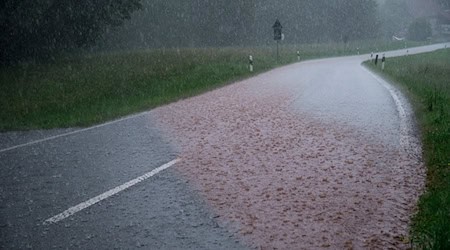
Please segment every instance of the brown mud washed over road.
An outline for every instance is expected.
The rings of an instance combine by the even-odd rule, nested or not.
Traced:
[[[220,222],[236,232],[249,247],[267,249],[366,248],[408,248],[403,242],[408,233],[409,219],[423,186],[424,173],[420,163],[412,159],[398,146],[386,145],[372,136],[354,132],[350,128],[317,120],[312,115],[296,111],[290,106],[295,97],[290,91],[276,84],[272,76],[283,73],[281,68],[248,80],[237,83],[203,95],[156,109],[155,113],[171,141],[180,148],[182,161],[178,167],[179,172],[188,179],[213,208]]]

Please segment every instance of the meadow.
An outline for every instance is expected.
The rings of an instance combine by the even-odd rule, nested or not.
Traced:
[[[94,53],[86,53],[76,56],[60,56],[51,62],[43,63],[24,62],[18,65],[0,68],[0,131],[39,129],[47,129],[61,127],[79,127],[88,126],[149,109],[208,91],[213,89],[276,67],[298,61],[296,51],[300,51],[301,60],[334,56],[339,56],[401,48],[405,47],[405,42],[377,41],[366,41],[344,44],[280,45],[280,60],[276,59],[276,46],[248,47],[185,49],[163,49]],[[254,73],[248,70],[248,55],[254,57]],[[408,43],[408,47],[420,44]]]

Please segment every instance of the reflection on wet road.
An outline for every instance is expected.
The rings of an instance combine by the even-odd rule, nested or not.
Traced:
[[[44,221],[76,205],[136,178],[176,158],[178,152],[161,137],[161,133],[153,123],[151,115],[145,115],[111,125],[4,152],[0,154],[0,168],[2,172],[0,182],[0,229],[1,233],[0,249],[15,249],[32,248],[41,249],[62,248],[93,249],[138,248],[151,249],[162,248],[171,249],[175,248],[226,249],[241,247],[227,232],[219,227],[207,207],[190,189],[184,180],[178,178],[175,171],[168,169],[110,198],[96,204],[56,223],[44,224]]]
[[[175,144],[180,146],[184,164],[178,168],[212,206],[222,222],[226,223],[251,247],[290,249],[343,248],[408,248],[404,241],[407,237],[409,218],[424,183],[424,169],[416,152],[420,150],[420,145],[412,142],[416,140],[408,106],[398,92],[360,66],[361,62],[368,59],[368,55],[308,61],[283,67],[210,93],[156,109],[155,113]],[[386,55],[405,53],[400,50]],[[441,45],[422,49],[437,49]]]
[[[411,154],[411,149],[416,149],[414,129],[409,107],[399,92],[384,86],[359,64],[369,56],[360,56],[309,61],[283,67],[205,94],[156,109],[142,115],[106,126],[0,152],[0,248],[157,248],[234,249],[243,247],[242,241],[250,247],[276,248],[339,248],[406,247],[402,241],[406,234],[410,214],[423,185],[424,171],[417,154]],[[182,159],[180,163],[141,183],[59,222],[43,226],[45,220],[67,209],[140,176],[178,157]],[[54,134],[50,131],[28,135],[19,133],[0,135],[0,148],[6,148]],[[411,53],[439,48],[431,46],[419,49],[409,49]],[[404,110],[405,116],[399,116],[399,110]]]

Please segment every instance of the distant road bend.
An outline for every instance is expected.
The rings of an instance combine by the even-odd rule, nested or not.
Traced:
[[[0,248],[87,248],[235,249],[258,248],[304,249],[319,248],[407,248],[403,241],[408,232],[409,217],[423,188],[425,171],[420,158],[420,144],[415,133],[411,109],[402,94],[394,87],[361,66],[362,61],[369,59],[368,55],[306,61],[279,68],[196,97],[184,100],[143,113],[83,130],[32,131],[0,134]],[[443,48],[444,44],[409,49],[408,54],[425,52]],[[406,54],[405,49],[386,53],[387,58]]]

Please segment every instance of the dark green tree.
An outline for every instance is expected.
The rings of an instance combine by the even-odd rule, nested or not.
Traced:
[[[437,0],[438,3],[443,10],[449,10],[450,8],[450,0]]]
[[[415,20],[414,21],[409,27],[408,30],[408,37],[410,40],[419,41],[424,41],[429,37],[432,35],[432,29],[430,24],[426,19],[420,18]]]
[[[407,0],[387,0],[384,4],[380,6],[379,10],[379,14],[381,23],[381,32],[385,37],[390,38],[395,35],[404,35],[408,27],[413,20],[413,18],[410,12],[407,4]]]
[[[117,48],[124,49],[129,48],[152,47],[178,47],[211,46],[224,46],[237,45],[250,42],[254,39],[255,27],[255,0],[192,0],[188,1],[182,0],[144,0],[142,10],[136,12],[131,20],[126,22],[124,26],[110,31],[104,41],[104,46],[110,48]]]
[[[51,57],[55,52],[88,46],[92,45],[108,27],[121,25],[123,20],[129,18],[131,13],[140,7],[140,0],[86,0],[82,1],[72,0],[36,0],[32,1],[18,0],[3,0],[0,4],[0,27],[2,31],[0,34],[0,64],[6,64],[26,59],[43,59]]]
[[[371,0],[333,0],[329,3],[331,8],[328,12],[331,16],[329,24],[331,25],[330,32],[336,41],[337,39],[346,43],[351,40],[359,40],[377,37],[379,33],[379,22],[377,14],[377,5],[375,1]]]

